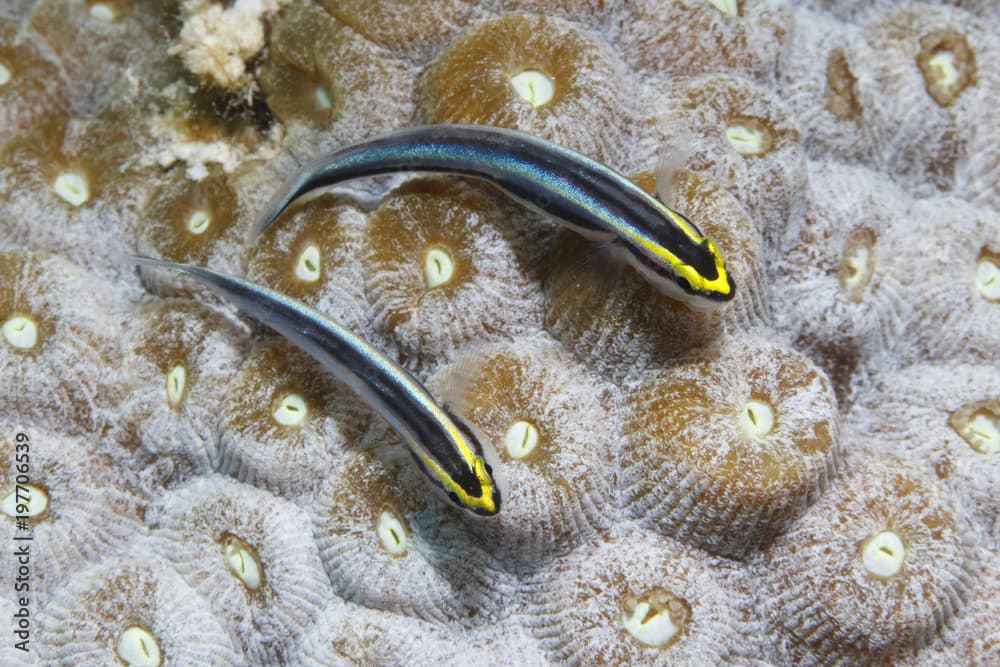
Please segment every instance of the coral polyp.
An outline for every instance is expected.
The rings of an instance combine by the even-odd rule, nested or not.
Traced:
[[[534,339],[521,338],[515,346],[506,342],[469,352],[443,368],[429,380],[429,387],[480,431],[487,442],[495,445],[506,485],[514,490],[497,519],[472,528],[507,562],[528,570],[606,527],[601,508],[613,502],[613,480],[608,473],[613,465],[616,438],[613,418],[608,404],[614,399],[613,391],[569,359],[553,340],[541,337]],[[586,425],[591,419],[596,426]]]
[[[534,636],[538,638],[552,660],[562,663],[624,665],[635,664],[702,664],[727,662],[742,643],[737,620],[738,595],[712,573],[697,556],[679,544],[640,532],[620,531],[610,539],[582,545],[528,582],[521,596],[534,611],[525,621]]]
[[[837,403],[827,378],[803,356],[766,340],[748,336],[720,341],[719,349],[706,350],[699,358],[645,377],[625,401],[625,444],[620,455],[623,502],[642,523],[721,555],[745,557],[781,531],[829,485],[839,457]]]
[[[627,76],[620,64],[595,40],[586,33],[559,19],[542,16],[511,14],[480,23],[457,36],[423,72],[417,94],[417,114],[422,123],[447,123],[488,124],[524,131],[550,140],[596,158],[615,163],[624,162],[621,146],[635,112],[627,91]],[[588,133],[575,132],[568,128],[586,125]]]
[[[1000,504],[997,500],[1000,489],[1000,397],[1000,376],[995,369],[976,364],[920,363],[896,372],[887,373],[860,392],[856,403],[848,414],[846,428],[854,438],[862,439],[870,446],[885,452],[905,452],[922,465],[927,474],[937,478],[963,500],[973,518],[977,520],[992,544],[1000,545]],[[906,388],[901,391],[889,391],[893,387]]]
[[[214,465],[219,470],[288,498],[309,497],[323,481],[328,470],[348,446],[364,432],[370,413],[347,388],[317,366],[313,359],[282,339],[270,338],[257,344],[234,375],[228,387],[227,395],[219,407],[219,448]]]
[[[352,332],[371,336],[371,311],[365,298],[362,265],[363,248],[362,237],[366,221],[362,212],[332,195],[321,195],[285,214],[265,233],[252,250],[248,261],[247,278],[297,299],[326,315]]]
[[[275,21],[270,38],[266,61],[261,68],[257,78],[268,107],[296,136],[295,142],[310,142],[302,147],[314,150],[314,142],[332,139],[338,143],[359,133],[367,134],[398,126],[400,117],[412,108],[403,60],[385,49],[365,39],[354,30],[312,3],[290,3]],[[344,3],[338,3],[332,8],[337,15],[352,11]],[[300,129],[308,130],[299,136]]]
[[[364,234],[364,268],[367,296],[372,305],[374,326],[399,352],[400,358],[412,369],[426,370],[453,357],[463,346],[474,341],[492,340],[540,328],[540,304],[536,281],[527,266],[526,255],[518,230],[504,224],[501,195],[470,182],[432,178],[421,178],[407,182],[388,195],[373,213]]]
[[[29,40],[18,40],[15,23],[0,19],[0,146],[22,129],[33,126],[47,118],[65,111],[67,106],[67,94],[56,64],[43,55],[38,47]]]
[[[122,420],[132,435],[132,445],[140,447],[130,455],[130,467],[157,475],[156,483],[174,486],[193,475],[208,473],[218,458],[218,414],[226,395],[226,388],[236,375],[245,352],[247,332],[243,326],[192,302],[172,299],[152,304],[139,313],[129,337],[129,349],[126,360],[128,395],[119,407]]]
[[[31,536],[30,553],[36,557],[32,570],[37,579],[33,581],[32,598],[40,605],[46,604],[71,583],[82,568],[113,556],[146,531],[143,522],[146,503],[116,460],[85,440],[40,428],[28,429],[5,420],[0,421],[0,461],[4,466],[0,484],[0,522],[4,522],[12,535]],[[0,574],[0,583],[14,588],[15,567]],[[26,450],[31,466],[24,467]]]
[[[237,665],[243,661],[242,653],[223,629],[220,621],[166,561],[142,549],[96,566],[64,589],[39,617],[38,656],[48,664],[74,664],[78,665],[123,664],[133,667],[154,667],[170,663],[189,664]]]
[[[162,502],[154,510],[152,538],[157,550],[206,601],[209,608],[248,660],[262,665],[286,660],[296,640],[319,613],[331,590],[322,570],[307,518],[300,508],[267,492],[215,475],[201,478],[162,497]]]
[[[760,565],[766,584],[761,597],[769,615],[772,634],[780,638],[784,659],[801,664],[855,664],[859,661],[903,659],[925,646],[961,609],[974,579],[975,551],[970,546],[971,528],[940,487],[903,463],[889,458],[877,463],[869,461],[852,469],[840,485],[828,492],[790,531],[777,539],[764,553]],[[817,577],[826,583],[816,588]]]
[[[787,9],[779,4],[741,0],[711,0],[704,2],[684,2],[662,3],[655,0],[630,0],[623,2],[622,33],[618,39],[631,64],[638,69],[661,75],[681,77],[725,70],[765,80],[773,77],[783,44],[788,38],[787,24],[791,18]],[[675,30],[680,24],[686,26],[684,31]]]
[[[199,181],[190,181],[181,169],[173,169],[166,183],[153,194],[142,210],[135,243],[139,253],[167,260],[217,266],[222,270],[239,271],[242,265],[221,259],[232,257],[233,251],[246,235],[247,220],[240,213],[235,193],[226,175],[221,170],[211,169],[207,177]],[[174,277],[163,273],[143,271],[144,279],[161,294],[189,295],[192,288],[178,284]]]
[[[655,138],[648,146],[652,160],[676,152],[690,154],[681,166],[697,171],[702,171],[724,184],[746,208],[767,244],[772,246],[786,224],[793,224],[801,213],[805,161],[800,130],[793,115],[783,102],[761,86],[733,75],[707,75],[683,80],[656,103]]]
[[[471,0],[318,0],[327,11],[359,34],[393,52],[402,54],[421,61],[443,45],[446,39],[469,20],[475,10],[475,3]]]
[[[3,322],[0,339],[0,364],[5,380],[0,391],[0,398],[11,413],[42,425],[55,421],[64,432],[83,434],[110,429],[115,402],[123,396],[124,384],[120,371],[122,354],[117,338],[116,293],[83,269],[58,256],[15,252],[0,252],[0,273],[6,277],[0,292],[0,318]]]
[[[499,619],[516,584],[512,576],[505,572],[485,544],[468,532],[455,512],[441,512],[445,504],[429,494],[429,486],[409,462],[383,461],[368,447],[349,453],[331,474],[329,482],[322,490],[313,516],[321,558],[336,592],[347,600],[369,607],[445,624],[466,624],[481,617]],[[392,447],[400,454],[403,446],[384,424],[376,423],[370,441],[378,447]]]

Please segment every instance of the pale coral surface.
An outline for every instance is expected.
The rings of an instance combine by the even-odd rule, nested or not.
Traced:
[[[1,0],[0,9],[0,533],[0,662],[6,665],[472,665],[997,665],[1000,658],[1000,81],[1000,10],[989,0],[577,0],[235,0]],[[662,295],[604,245],[583,240],[480,181],[403,173],[351,182],[294,207],[258,240],[248,234],[273,193],[302,164],[328,150],[416,123],[495,124],[535,134],[604,161],[688,216],[724,251],[737,297],[717,311],[697,312]],[[126,255],[137,252],[243,275],[308,303],[383,349],[468,420],[493,446],[506,500],[500,517],[477,522],[434,495],[389,426],[312,360],[181,277],[131,267]],[[14,552],[30,543],[27,566]]]

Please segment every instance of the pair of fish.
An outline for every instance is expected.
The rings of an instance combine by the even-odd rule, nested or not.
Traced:
[[[347,147],[309,163],[278,192],[254,233],[261,234],[296,199],[307,192],[356,178],[397,171],[426,171],[452,173],[487,179],[527,205],[550,216],[587,238],[621,244],[628,262],[656,288],[696,309],[712,308],[733,297],[734,287],[719,249],[692,222],[611,169],[573,151],[523,133],[492,127],[439,125],[413,128]],[[195,266],[169,263],[146,257],[136,257],[137,264],[183,272],[230,301],[248,315],[264,323],[309,353],[369,404],[403,437],[414,457],[433,484],[460,508],[485,517],[499,513],[503,495],[492,468],[483,457],[491,451],[462,419],[437,403],[415,378],[362,339],[293,299],[253,283]]]

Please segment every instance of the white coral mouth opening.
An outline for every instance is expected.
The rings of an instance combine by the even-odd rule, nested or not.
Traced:
[[[23,316],[14,316],[6,321],[2,327],[2,333],[5,339],[11,346],[21,349],[31,349],[37,344],[38,336],[38,328],[35,322],[28,318]]]
[[[555,90],[554,81],[546,74],[537,70],[525,70],[511,77],[510,83],[516,94],[535,108],[542,106],[551,101],[554,96]]]
[[[131,667],[157,667],[162,663],[162,658],[159,645],[155,637],[148,630],[136,626],[132,626],[123,631],[116,646],[116,652],[121,660]]]

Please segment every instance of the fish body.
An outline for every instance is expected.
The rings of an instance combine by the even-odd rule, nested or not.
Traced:
[[[539,138],[512,130],[487,126],[433,125],[414,127],[339,149],[307,164],[275,196],[254,231],[261,234],[297,198],[313,190],[362,177],[401,171],[453,173],[488,180],[525,204],[552,217],[578,233],[595,240],[620,242],[626,250],[626,260],[657,288],[697,309],[712,308],[732,298],[735,289],[720,250],[684,215],[673,210],[612,169],[581,154]]]
[[[436,402],[423,386],[404,369],[359,337],[296,300],[245,280],[192,265],[171,263],[137,255],[133,259],[136,263],[155,268],[177,271],[189,276],[234,304],[243,312],[273,329],[311,355],[383,417],[403,438],[417,462],[434,484],[443,490],[454,503],[466,510],[481,516],[492,516],[500,510],[501,494],[493,475],[492,467],[486,463],[482,444],[469,426]]]

